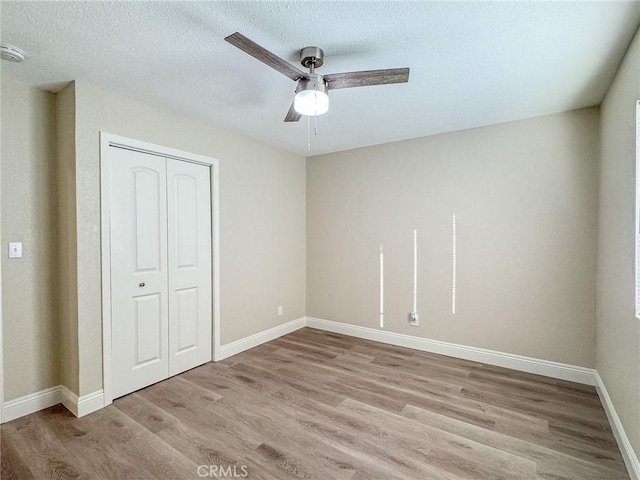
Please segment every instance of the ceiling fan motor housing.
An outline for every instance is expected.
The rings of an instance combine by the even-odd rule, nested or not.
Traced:
[[[328,95],[326,82],[320,74],[311,73],[306,75],[310,78],[303,78],[298,81],[298,85],[296,89],[296,93],[307,90],[311,90],[321,92]]]
[[[310,67],[318,68],[323,65],[324,53],[322,49],[318,47],[313,46],[309,46],[303,48],[300,52],[300,59],[302,65],[306,68],[312,68]]]

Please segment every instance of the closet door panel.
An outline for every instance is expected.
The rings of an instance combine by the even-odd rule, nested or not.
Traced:
[[[168,282],[167,249],[166,162],[163,158],[113,147],[110,153],[109,185],[110,193],[111,304],[112,330],[112,371],[114,398],[121,396],[166,378],[169,370],[168,341]]]
[[[168,262],[169,274],[169,367],[170,375],[177,374],[211,360],[212,349],[211,344],[212,313],[211,224],[210,169],[205,166],[167,159]]]

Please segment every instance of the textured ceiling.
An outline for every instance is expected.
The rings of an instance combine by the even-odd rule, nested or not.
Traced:
[[[286,124],[282,121],[291,103],[295,83],[222,40],[236,30],[298,66],[298,49],[312,44],[325,50],[325,63],[318,73],[326,73],[410,66],[410,83],[332,91],[330,112],[317,118],[318,135],[311,138],[311,154],[324,153],[564,111],[599,104],[640,21],[640,2],[175,2],[2,2],[0,39],[25,50],[28,60],[22,64],[2,63],[2,75],[54,91],[72,80],[81,80],[161,108],[225,128],[307,156],[307,120]]]

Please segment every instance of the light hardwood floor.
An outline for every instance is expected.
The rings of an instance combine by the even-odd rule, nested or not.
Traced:
[[[226,360],[208,364],[119,399],[109,407],[77,420],[60,405],[2,425],[2,479],[125,479],[169,479],[232,478],[234,464],[236,477],[278,480],[292,478],[323,479],[552,479],[609,480],[629,478],[595,388],[306,328]]]

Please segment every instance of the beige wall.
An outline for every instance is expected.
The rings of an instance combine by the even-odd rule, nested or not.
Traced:
[[[59,385],[57,293],[55,289],[57,282],[56,260],[57,230],[55,169],[56,152],[55,131],[55,95],[2,78],[1,83],[1,115],[2,209],[1,213],[2,303],[4,366],[4,401]],[[23,245],[23,259],[8,259],[8,241],[21,241]]]
[[[100,221],[99,131],[103,131],[194,153],[210,156],[220,160],[221,305],[221,343],[225,344],[303,316],[305,312],[305,159],[239,135],[214,128],[165,111],[159,110],[81,82],[76,82],[76,172],[78,316],[79,394],[84,395],[102,388],[101,321]],[[277,316],[277,305],[284,306],[284,316]]]
[[[598,119],[596,107],[577,111],[309,158],[307,164],[307,315],[371,328],[379,327],[379,244],[385,245],[385,330],[588,367],[594,367]],[[407,315],[412,309],[412,229],[418,229],[419,257],[418,299],[419,327],[409,327]],[[457,314],[451,314],[451,213],[457,214],[458,244]]]
[[[597,342],[597,369],[605,385],[636,454],[640,456],[640,320],[636,319],[634,313],[634,222],[635,200],[635,114],[636,102],[640,96],[640,34],[636,34],[619,70],[602,103],[600,131],[601,141],[600,192],[598,253]]]
[[[58,192],[58,283],[60,330],[60,382],[76,393],[79,391],[78,318],[77,258],[76,201],[76,172],[75,163],[76,157],[75,84],[71,83],[56,95],[57,176]]]

